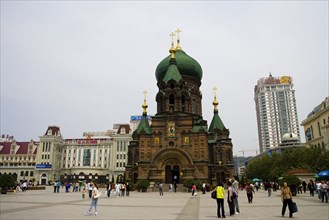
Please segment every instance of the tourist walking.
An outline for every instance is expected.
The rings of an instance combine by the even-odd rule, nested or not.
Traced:
[[[61,187],[61,183],[58,179],[57,186],[57,193],[59,193],[60,185]]]
[[[306,193],[307,183],[306,184],[305,180],[302,181],[302,186],[304,193]]]
[[[313,196],[314,198],[315,185],[312,179],[311,179],[309,183],[308,184],[308,188],[310,192],[310,196]]]
[[[81,192],[82,192],[82,198],[85,199],[85,197],[86,189],[84,187]]]
[[[324,202],[324,197],[326,201],[327,204],[328,202],[328,197],[327,193],[328,189],[328,186],[324,180],[322,180],[320,185],[320,189],[321,197],[322,202]]]
[[[271,182],[268,182],[267,181],[266,186],[268,193],[268,197],[272,196],[271,195],[272,190],[272,186]]]
[[[191,189],[192,191],[192,198],[196,192],[196,186],[197,185],[193,184]]]
[[[284,182],[283,187],[281,189],[281,199],[283,203],[282,212],[281,211],[282,216],[282,218],[285,214],[286,208],[288,204],[289,212],[289,216],[291,219],[293,215],[292,208],[292,195],[291,191],[286,182]]]
[[[110,196],[112,188],[112,184],[110,181],[107,186],[107,197],[110,198]]]
[[[238,200],[239,186],[239,182],[237,181],[237,177],[233,177],[232,183],[233,197],[234,206],[236,211],[235,214],[239,214],[240,213]]]
[[[173,187],[171,183],[169,185],[169,192],[172,192],[172,187]]]
[[[54,184],[54,193],[56,193],[57,189],[57,181],[55,181]]]
[[[230,181],[229,180],[227,184],[228,186],[228,192],[227,201],[229,208],[230,212],[230,216],[234,215],[235,213],[235,208],[233,199],[233,195],[232,182]]]
[[[128,181],[126,184],[126,196],[129,196],[130,190],[130,185]]]
[[[216,193],[217,209],[217,217],[220,218],[226,218],[225,214],[224,205],[225,192],[222,181],[221,183],[220,181],[215,189]]]
[[[116,182],[115,189],[115,194],[117,196],[115,197],[120,196],[120,194],[121,184],[117,183]]]
[[[125,193],[126,187],[125,183],[122,183],[121,186],[121,196],[125,196]]]
[[[92,198],[90,207],[87,213],[85,213],[89,215],[93,214],[91,212],[94,206],[95,213],[94,214],[94,215],[98,216],[98,211],[97,207],[98,199],[99,198],[101,194],[98,190],[98,186],[96,184],[92,183],[90,183],[90,185],[92,189]]]
[[[89,198],[92,198],[93,186],[92,182],[91,182],[87,184],[89,185],[88,186]]]
[[[161,181],[158,183],[159,192],[160,196],[163,196],[163,185]]]
[[[205,194],[206,190],[206,185],[204,181],[202,184],[202,193]]]
[[[245,189],[246,189],[247,196],[248,200],[248,203],[252,203],[253,197],[253,193],[255,193],[253,186],[249,183],[248,183]]]

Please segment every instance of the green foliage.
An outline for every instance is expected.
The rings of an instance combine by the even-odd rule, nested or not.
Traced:
[[[185,180],[183,184],[184,186],[185,187],[189,189],[191,189],[194,184],[195,184],[198,189],[201,189],[202,187],[202,183],[199,181],[195,179],[187,179],[189,180]]]
[[[286,184],[290,187],[294,186],[295,187],[300,185],[302,181],[297,177],[293,175],[286,175],[288,176],[283,176],[283,178],[279,180],[280,187],[281,186],[283,186],[283,183],[286,182],[288,183]]]
[[[265,180],[273,180],[285,175],[289,171],[295,169],[306,169],[311,172],[315,172],[319,169],[322,170],[329,169],[329,151],[323,148],[292,148],[290,149],[286,149],[281,153],[273,153],[271,157],[266,155],[256,160],[249,163],[246,168],[246,176],[249,180],[255,177]]]
[[[150,181],[145,179],[140,179],[142,180],[138,180],[138,182],[136,184],[136,188],[139,190],[147,190],[147,189],[150,185]]]
[[[1,188],[5,188],[5,189],[10,187],[14,187],[16,184],[16,182],[12,175],[7,174],[4,174],[0,175],[0,186]]]

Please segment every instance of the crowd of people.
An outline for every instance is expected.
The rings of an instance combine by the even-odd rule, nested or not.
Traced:
[[[275,191],[280,190],[282,205],[281,215],[284,217],[287,208],[288,206],[289,212],[289,217],[292,218],[293,216],[294,210],[293,194],[292,190],[288,185],[286,181],[281,188],[278,183],[274,182],[266,182],[262,183],[256,182],[254,184],[248,183],[245,185],[240,185],[236,178],[234,178],[226,183],[227,187],[227,202],[230,216],[237,215],[240,213],[238,198],[239,191],[245,190],[247,195],[248,203],[253,203],[253,194],[260,189],[267,191],[269,198],[271,195],[271,190]],[[315,181],[311,180],[307,185],[304,180],[301,185],[296,187],[296,193],[306,193],[307,189],[309,190],[310,196],[314,196],[315,191],[322,202],[328,202],[329,192],[329,186],[327,180]],[[214,190],[216,192],[217,210],[217,218],[226,218],[225,213],[224,206],[225,194],[226,194],[223,182],[219,182],[217,186]]]

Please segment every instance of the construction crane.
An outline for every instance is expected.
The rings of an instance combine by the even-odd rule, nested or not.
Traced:
[[[245,149],[238,151],[239,153],[242,152],[244,158],[245,154],[243,153],[248,152],[255,152],[257,156],[258,154],[258,150],[257,149],[249,150],[243,150]]]

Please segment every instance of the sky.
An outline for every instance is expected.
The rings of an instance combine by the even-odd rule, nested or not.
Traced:
[[[269,72],[275,77],[287,75],[292,77],[295,91],[299,124],[306,119],[307,115],[329,95],[328,58],[328,1],[164,1],[5,1],[1,0],[1,92],[0,133],[14,136],[17,141],[39,140],[49,125],[58,125],[64,138],[81,138],[83,133],[89,131],[106,131],[112,129],[115,123],[129,123],[131,115],[142,115],[143,91],[147,90],[148,115],[156,115],[156,104],[155,97],[158,90],[156,83],[155,70],[160,61],[168,55],[171,44],[170,33],[178,28],[182,30],[180,34],[181,46],[185,52],[199,62],[203,70],[201,90],[203,95],[202,99],[203,117],[210,124],[213,114],[213,86],[217,87],[217,98],[219,102],[219,114],[232,139],[234,155],[241,156],[254,156],[259,147],[254,95],[254,88],[260,78],[269,76]],[[301,141],[305,143],[304,128],[300,127]]]

